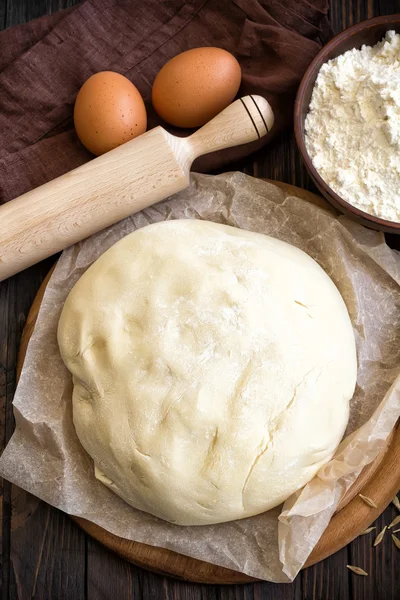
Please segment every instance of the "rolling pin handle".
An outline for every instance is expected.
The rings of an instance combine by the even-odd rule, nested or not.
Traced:
[[[199,156],[218,150],[255,141],[267,134],[271,129],[274,123],[274,116],[271,106],[265,98],[255,95],[249,95],[238,99],[197,131],[186,139],[188,151],[191,162]]]

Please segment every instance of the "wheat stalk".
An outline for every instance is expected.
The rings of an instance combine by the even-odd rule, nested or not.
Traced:
[[[387,526],[385,526],[381,532],[378,535],[375,540],[373,545],[374,547],[381,543],[385,534],[386,530],[387,530]]]
[[[400,548],[400,539],[396,536],[392,534],[392,538],[395,545],[399,550]]]
[[[347,565],[347,568],[353,572],[358,575],[368,576],[368,573],[360,567],[351,565]]]
[[[399,523],[400,523],[400,515],[399,515],[389,524],[388,528],[390,529]]]
[[[368,528],[363,532],[359,535],[364,535],[368,534],[372,531],[376,529],[376,527],[370,527]]]
[[[359,494],[359,497],[369,506],[373,508],[378,508],[375,502],[370,498],[361,494]]]
[[[392,500],[393,505],[400,511],[400,501],[398,497],[397,498],[397,494]]]

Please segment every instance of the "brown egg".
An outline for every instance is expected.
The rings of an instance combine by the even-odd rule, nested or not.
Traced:
[[[77,96],[74,109],[74,123],[77,134],[83,145],[95,155],[100,155],[132,139],[146,131],[147,121],[146,109],[142,98],[136,87],[125,77],[120,74],[110,71],[104,71],[92,75],[82,86]]]
[[[174,57],[159,72],[154,82],[152,92],[152,102],[157,113],[167,122],[175,126],[189,128],[203,125],[229,105],[237,94],[241,80],[241,68],[235,57],[225,50],[213,47],[193,48]]]

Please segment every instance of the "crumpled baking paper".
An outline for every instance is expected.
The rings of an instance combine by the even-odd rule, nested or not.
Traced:
[[[16,430],[1,459],[0,474],[14,483],[67,513],[88,519],[120,537],[162,547],[271,581],[284,582],[292,580],[304,563],[328,524],[340,499],[366,465],[379,454],[400,413],[400,254],[386,247],[383,234],[369,230],[333,213],[321,202],[319,207],[274,185],[236,172],[217,176],[193,175],[190,188],[113,226],[70,248],[63,253],[47,287],[34,333],[31,339],[14,401]],[[134,230],[153,222],[178,218],[189,218],[210,220],[270,235],[299,247],[317,260],[337,285],[347,305],[355,332],[359,364],[357,388],[351,404],[351,414],[346,436],[333,458],[306,487],[288,499],[284,506],[251,518],[210,526],[185,527],[173,525],[131,507],[93,477],[93,462],[80,445],[73,426],[71,403],[71,377],[62,362],[57,346],[56,333],[59,316],[69,290],[93,261],[119,239]]]

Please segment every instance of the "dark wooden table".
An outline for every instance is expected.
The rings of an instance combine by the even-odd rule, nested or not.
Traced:
[[[1,550],[1,599],[96,600],[218,600],[400,600],[400,551],[395,549],[389,536],[374,550],[369,536],[361,537],[327,560],[302,572],[291,586],[264,583],[242,586],[209,586],[179,582],[147,572],[120,559],[86,536],[66,515],[3,481],[1,487],[1,509],[2,527]],[[15,387],[17,353],[21,334],[31,303],[42,280],[52,264],[49,260],[0,284],[0,421],[1,449],[5,446],[13,431],[12,402]],[[285,135],[257,155],[233,167],[252,175],[280,180],[313,190],[299,157],[292,134],[289,130]],[[336,32],[369,17],[400,12],[400,2],[395,0],[331,0],[330,18]],[[6,28],[75,4],[78,0],[0,0],[0,28]],[[396,511],[391,504],[377,522],[378,531],[395,517]],[[360,565],[370,574],[367,578],[353,575],[346,568],[347,564]]]

